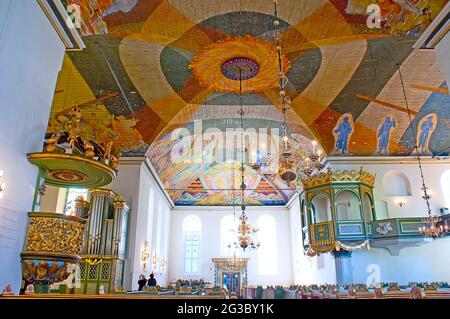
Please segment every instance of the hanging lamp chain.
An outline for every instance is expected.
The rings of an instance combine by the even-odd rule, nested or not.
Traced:
[[[404,97],[408,115],[410,125],[410,129],[412,134],[414,145],[414,150],[415,150],[419,168],[421,177],[422,185],[422,189],[424,193],[423,199],[426,201],[427,208],[429,217],[432,217],[430,202],[429,201],[430,197],[427,191],[429,189],[426,185],[424,176],[423,171],[422,162],[417,142],[416,134],[412,124],[412,118],[407,97],[402,73],[400,68],[400,64],[397,64],[397,66],[402,87]]]
[[[240,110],[241,132],[241,169],[240,167],[241,173],[241,195],[242,203],[241,201],[242,209],[242,214],[245,215],[245,187],[246,189],[244,172],[245,171],[244,166],[245,149],[244,148],[244,136],[243,131],[244,133],[243,117],[244,113],[243,109],[242,96],[242,70],[243,69],[239,68],[239,92]]]

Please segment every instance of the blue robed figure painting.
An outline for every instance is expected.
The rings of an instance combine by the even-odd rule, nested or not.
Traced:
[[[351,113],[342,115],[333,131],[336,141],[335,148],[335,152],[339,152],[343,154],[347,153],[349,139],[353,131],[353,119]]]
[[[437,116],[434,112],[421,119],[418,125],[417,137],[417,141],[418,151],[422,153],[430,153],[429,146],[429,142],[433,132],[437,125]]]
[[[396,121],[394,117],[388,116],[387,116],[382,124],[381,124],[377,133],[378,143],[378,151],[381,153],[388,153],[389,142],[390,140],[390,135],[391,129],[395,128],[396,126]]]

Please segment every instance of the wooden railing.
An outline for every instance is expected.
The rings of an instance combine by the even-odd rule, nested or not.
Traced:
[[[351,241],[368,239],[373,240],[389,238],[397,238],[420,237],[419,227],[426,226],[426,219],[422,217],[412,217],[410,218],[393,218],[368,222],[361,220],[344,220],[332,222],[332,221],[309,225],[309,229],[302,229],[303,233],[307,232],[310,236],[309,241],[303,242],[306,246],[310,244],[314,247],[323,247],[329,245],[336,240],[343,241],[349,240]],[[442,224],[450,226],[450,215],[442,216]]]
[[[419,217],[417,218],[395,218],[373,221],[369,223],[370,231],[369,237],[372,239],[379,239],[397,237],[417,237],[421,236],[419,231],[419,227],[425,226],[426,222],[424,218]]]

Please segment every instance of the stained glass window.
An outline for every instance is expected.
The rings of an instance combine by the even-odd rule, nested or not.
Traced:
[[[201,222],[200,218],[194,215],[190,215],[185,218],[183,224],[183,230],[185,246],[185,273],[199,273],[200,269],[200,263],[199,265],[200,257],[200,249],[201,227]]]
[[[70,188],[68,192],[67,197],[66,203],[64,211],[65,215],[70,215],[73,213],[75,206],[75,200],[79,195],[83,196],[84,200],[87,200],[88,194],[88,189]]]

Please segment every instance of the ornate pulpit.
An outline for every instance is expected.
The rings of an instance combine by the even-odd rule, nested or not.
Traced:
[[[215,266],[215,286],[226,287],[230,293],[235,292],[238,296],[241,295],[241,288],[247,285],[247,266],[249,258],[213,258],[212,260]]]

